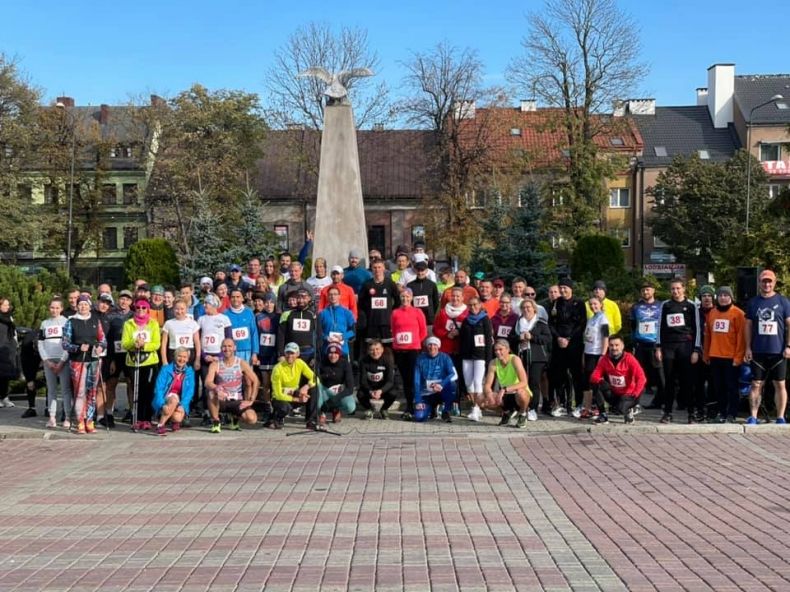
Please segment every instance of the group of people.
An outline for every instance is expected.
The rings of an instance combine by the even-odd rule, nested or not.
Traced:
[[[393,402],[403,396],[402,419],[420,421],[438,418],[450,423],[467,406],[466,419],[479,422],[486,412],[500,416],[499,424],[523,428],[539,414],[607,423],[607,408],[633,423],[643,393],[653,393],[650,406],[663,408],[662,423],[672,422],[675,407],[688,410],[688,421],[736,421],[743,367],[751,369],[751,407],[747,423],[756,423],[764,382],[773,381],[778,423],[784,423],[786,363],[790,353],[790,301],[775,291],[776,276],[768,269],[759,274],[760,292],[742,311],[727,286],[700,288],[698,303],[687,298],[683,280],[670,281],[670,300],[658,302],[653,284],[647,281],[629,314],[633,353],[626,352],[620,307],[606,296],[607,286],[599,280],[586,300],[575,297],[573,281],[566,277],[546,289],[547,299],[538,302],[536,288],[518,276],[509,282],[460,269],[433,271],[422,243],[409,250],[400,246],[392,263],[371,250],[369,269],[358,251],[350,251],[347,266],[329,267],[320,257],[313,261],[314,275],[303,278],[304,250],[296,260],[285,252],[278,259],[250,259],[243,274],[239,264],[199,279],[197,294],[189,281],[177,289],[148,285],[143,279],[114,298],[109,284],[100,285],[96,296],[82,289],[50,301],[49,318],[41,323],[35,348],[46,376],[48,427],[76,428],[77,433],[92,433],[98,424],[114,428],[115,391],[121,377],[126,379],[131,409],[128,418],[134,430],[176,431],[191,424],[192,413],[215,433],[261,422],[267,427],[281,429],[287,416],[303,411],[308,429],[325,429],[329,416],[336,423],[360,409],[362,417],[388,419]],[[0,375],[14,328],[8,299],[0,301]],[[0,397],[7,406],[8,379],[0,379]],[[35,416],[35,388],[29,401],[25,417]],[[63,401],[58,419],[58,391]]]

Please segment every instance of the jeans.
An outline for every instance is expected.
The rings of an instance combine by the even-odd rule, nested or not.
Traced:
[[[45,413],[50,416],[56,416],[57,408],[57,392],[58,382],[60,383],[62,398],[62,403],[65,416],[68,420],[72,410],[72,392],[70,374],[70,367],[68,361],[64,363],[61,371],[57,373],[47,365],[47,360],[43,364],[47,388],[46,407]]]

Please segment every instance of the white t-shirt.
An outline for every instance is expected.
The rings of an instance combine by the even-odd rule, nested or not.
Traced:
[[[197,321],[201,331],[201,348],[204,353],[215,355],[221,353],[221,345],[222,341],[225,337],[225,328],[231,326],[231,322],[227,316],[221,313],[216,315],[201,315]]]
[[[171,319],[164,323],[163,330],[168,336],[168,350],[174,350],[178,347],[184,347],[188,349],[195,349],[193,334],[199,330],[199,326],[197,322],[189,318],[183,320]]]
[[[603,347],[604,333],[608,336],[609,321],[604,313],[593,315],[587,322],[584,334],[584,353],[591,355],[603,355]],[[606,326],[606,332],[602,329]]]

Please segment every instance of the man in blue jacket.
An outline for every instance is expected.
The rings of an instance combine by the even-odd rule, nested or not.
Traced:
[[[456,387],[458,376],[451,358],[446,354],[439,351],[441,341],[436,337],[429,337],[425,342],[426,352],[421,353],[417,359],[414,372],[415,416],[418,421],[424,421],[428,419],[428,413],[432,419],[436,415],[435,410],[439,403],[443,403],[442,419],[449,424],[452,420],[450,414],[455,397]],[[423,403],[429,411],[425,411],[425,407],[418,405]],[[405,381],[409,377],[404,377]]]

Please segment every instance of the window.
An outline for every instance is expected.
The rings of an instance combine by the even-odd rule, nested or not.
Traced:
[[[769,198],[772,199],[776,198],[783,189],[783,185],[773,184],[768,184],[768,190]]]
[[[59,200],[59,192],[58,187],[51,184],[44,185],[44,204],[53,204],[57,205]]]
[[[137,200],[138,188],[137,184],[123,184],[123,205],[137,205]]]
[[[467,207],[474,209],[484,208],[486,204],[486,191],[482,189],[472,190],[471,195],[468,192],[466,195]]]
[[[760,161],[777,161],[781,160],[781,144],[770,144],[760,143]]]
[[[654,146],[655,156],[660,157],[666,157],[667,155],[667,151],[665,146]]]
[[[783,101],[781,102],[776,102],[775,104],[777,109],[782,110],[787,110],[788,108],[788,103]]]
[[[521,129],[519,128],[511,128],[510,131],[510,135],[513,136],[521,136],[522,134]]]
[[[118,246],[117,235],[117,227],[105,227],[103,231],[103,248],[106,250],[117,250]]]
[[[698,155],[701,160],[706,160],[710,159],[710,155],[708,150],[704,149],[700,149],[702,150],[698,150]]]
[[[284,251],[288,251],[289,247],[289,229],[288,225],[274,225],[274,234],[279,238],[280,244],[280,248]]]
[[[653,246],[656,248],[667,248],[668,246],[669,245],[656,236],[653,236]]]
[[[103,184],[101,192],[102,198],[102,203],[105,205],[116,205],[116,184]]]
[[[610,190],[610,195],[609,208],[626,208],[630,207],[630,192],[628,188],[614,188]]]
[[[18,184],[16,191],[17,197],[21,200],[30,202],[32,199],[32,186],[25,184]]]
[[[124,227],[124,241],[123,245],[124,249],[128,249],[139,240],[139,227]]]
[[[610,144],[613,146],[624,146],[624,140],[620,137],[612,137],[614,138],[610,138]]]
[[[614,228],[609,230],[609,234],[613,237],[621,241],[621,246],[624,248],[630,247],[631,228]]]
[[[411,237],[412,245],[419,241],[425,242],[425,227],[422,225],[411,226]]]
[[[550,236],[552,248],[562,248],[566,245],[566,240],[564,237],[553,234]]]
[[[131,158],[132,154],[132,150],[131,146],[125,145],[118,145],[110,148],[110,158]]]
[[[386,243],[386,227],[383,225],[373,225],[368,228],[367,232],[368,240],[368,246],[369,250],[378,250],[385,257]]]

